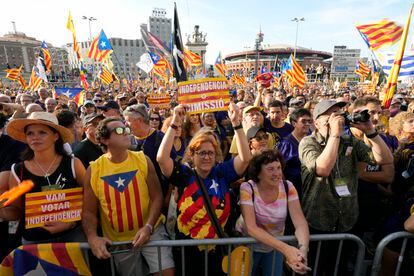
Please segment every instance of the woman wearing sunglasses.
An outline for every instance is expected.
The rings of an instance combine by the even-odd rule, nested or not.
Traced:
[[[171,159],[169,153],[173,146],[175,133],[182,124],[185,114],[185,109],[181,105],[174,108],[172,122],[163,139],[157,155],[157,160],[163,173],[174,186],[178,187],[177,224],[178,231],[176,235],[176,239],[198,239],[219,238],[217,231],[224,229],[230,214],[230,202],[229,185],[242,176],[251,157],[245,134],[242,129],[239,113],[240,111],[235,104],[231,103],[229,107],[229,117],[234,128],[239,154],[238,156],[222,163],[223,158],[218,141],[212,132],[201,131],[195,134],[187,148],[183,160],[179,162]],[[185,249],[185,275],[197,275],[200,271],[204,271],[204,258],[205,248],[189,247]],[[208,265],[209,275],[222,275],[221,262],[221,254],[213,247],[209,247],[208,258]],[[213,213],[209,215],[205,203],[204,196],[210,201]],[[216,229],[209,216],[216,215],[219,228]],[[182,254],[177,252],[178,259]],[[177,263],[181,263],[177,258]]]

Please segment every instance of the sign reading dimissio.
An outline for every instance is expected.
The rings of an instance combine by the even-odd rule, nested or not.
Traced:
[[[207,78],[203,79],[193,80],[178,83],[178,99],[179,103],[187,106],[187,112],[190,114],[194,114],[206,112],[211,112],[227,110],[230,100],[228,84],[227,79],[223,78]]]
[[[26,194],[25,223],[25,227],[26,229],[44,226],[45,222],[57,221],[70,222],[81,220],[82,203],[83,195],[83,188],[73,188],[71,189],[58,190],[39,192]]]

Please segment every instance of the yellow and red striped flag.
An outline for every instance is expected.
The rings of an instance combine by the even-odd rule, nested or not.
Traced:
[[[88,57],[93,59],[97,61],[104,61],[110,57],[110,55],[113,51],[112,47],[103,30],[102,29],[100,33],[99,34],[92,42],[89,50]]]
[[[67,29],[71,31],[73,39],[73,49],[76,54],[76,55],[79,61],[81,58],[80,49],[76,39],[76,34],[73,22],[73,19],[70,12],[69,13],[69,14],[67,22]]]
[[[23,89],[25,90],[27,89],[27,85],[26,82],[23,77],[21,73],[19,76],[19,79],[18,80]]]
[[[14,81],[18,80],[19,78],[22,67],[21,65],[19,68],[13,68],[4,70],[6,71],[6,78],[7,78]]]
[[[186,68],[193,67],[197,67],[202,65],[202,61],[200,56],[196,54],[187,48],[185,48],[184,51],[184,59],[183,61],[186,67]]]
[[[393,21],[386,19],[381,20],[381,21],[370,24],[357,25],[356,27],[360,33],[366,44],[373,50],[377,50],[384,46],[389,46],[394,44],[398,42],[403,32],[403,27],[399,26]]]
[[[296,85],[300,88],[303,88],[306,81],[306,75],[303,69],[302,68],[293,56],[294,55],[291,55],[287,65],[286,72],[285,72],[289,79],[289,82],[292,87]]]
[[[402,35],[402,39],[394,59],[394,63],[389,74],[385,90],[385,94],[384,98],[382,102],[383,107],[387,109],[389,108],[396,89],[398,78],[399,73],[404,54],[410,24],[412,12],[414,4],[412,4]]]
[[[106,85],[108,85],[114,81],[112,74],[105,66],[102,66],[99,73],[99,79]]]
[[[215,67],[219,73],[222,77],[226,77],[226,73],[227,69],[226,65],[224,64],[221,58],[221,54],[220,53],[216,60],[215,65]]]
[[[357,65],[356,63],[356,68],[355,73],[362,77],[362,78],[366,78],[369,75],[370,71],[371,71],[369,66],[368,66],[360,60],[359,59]]]
[[[50,52],[45,41],[43,41],[41,47],[40,54],[44,61],[45,65],[47,71],[51,71],[52,65],[52,61]]]
[[[35,67],[33,67],[31,75],[29,82],[29,86],[28,88],[34,91],[36,91],[40,86],[43,80],[36,74]]]

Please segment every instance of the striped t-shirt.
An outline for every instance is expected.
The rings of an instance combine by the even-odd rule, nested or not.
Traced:
[[[260,196],[257,185],[254,181],[250,180],[250,184],[246,182],[242,183],[240,190],[240,205],[249,205],[254,206],[256,217],[256,222],[257,226],[262,228],[275,237],[284,235],[285,222],[288,210],[287,207],[287,199],[284,185],[282,179],[279,183],[279,192],[277,200],[270,203],[265,203]],[[298,195],[296,189],[290,181],[287,181],[288,185],[288,201],[298,200]],[[259,243],[254,248],[255,251],[264,252],[268,252],[274,250],[270,247]],[[236,226],[239,231],[247,235],[247,231],[245,226],[244,221],[239,221]],[[253,202],[252,191],[251,187],[253,187],[254,193],[254,204]]]

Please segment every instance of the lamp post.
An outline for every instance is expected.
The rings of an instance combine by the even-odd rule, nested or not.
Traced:
[[[92,41],[91,28],[91,21],[96,21],[97,19],[93,17],[82,16],[83,21],[84,20],[88,20],[89,26],[89,40]]]
[[[305,21],[305,18],[304,17],[300,18],[296,18],[296,17],[291,20],[292,21],[296,22],[297,26],[296,27],[296,32],[295,43],[294,54],[294,58],[296,58],[297,42],[298,34],[298,30],[299,22],[301,21]]]

